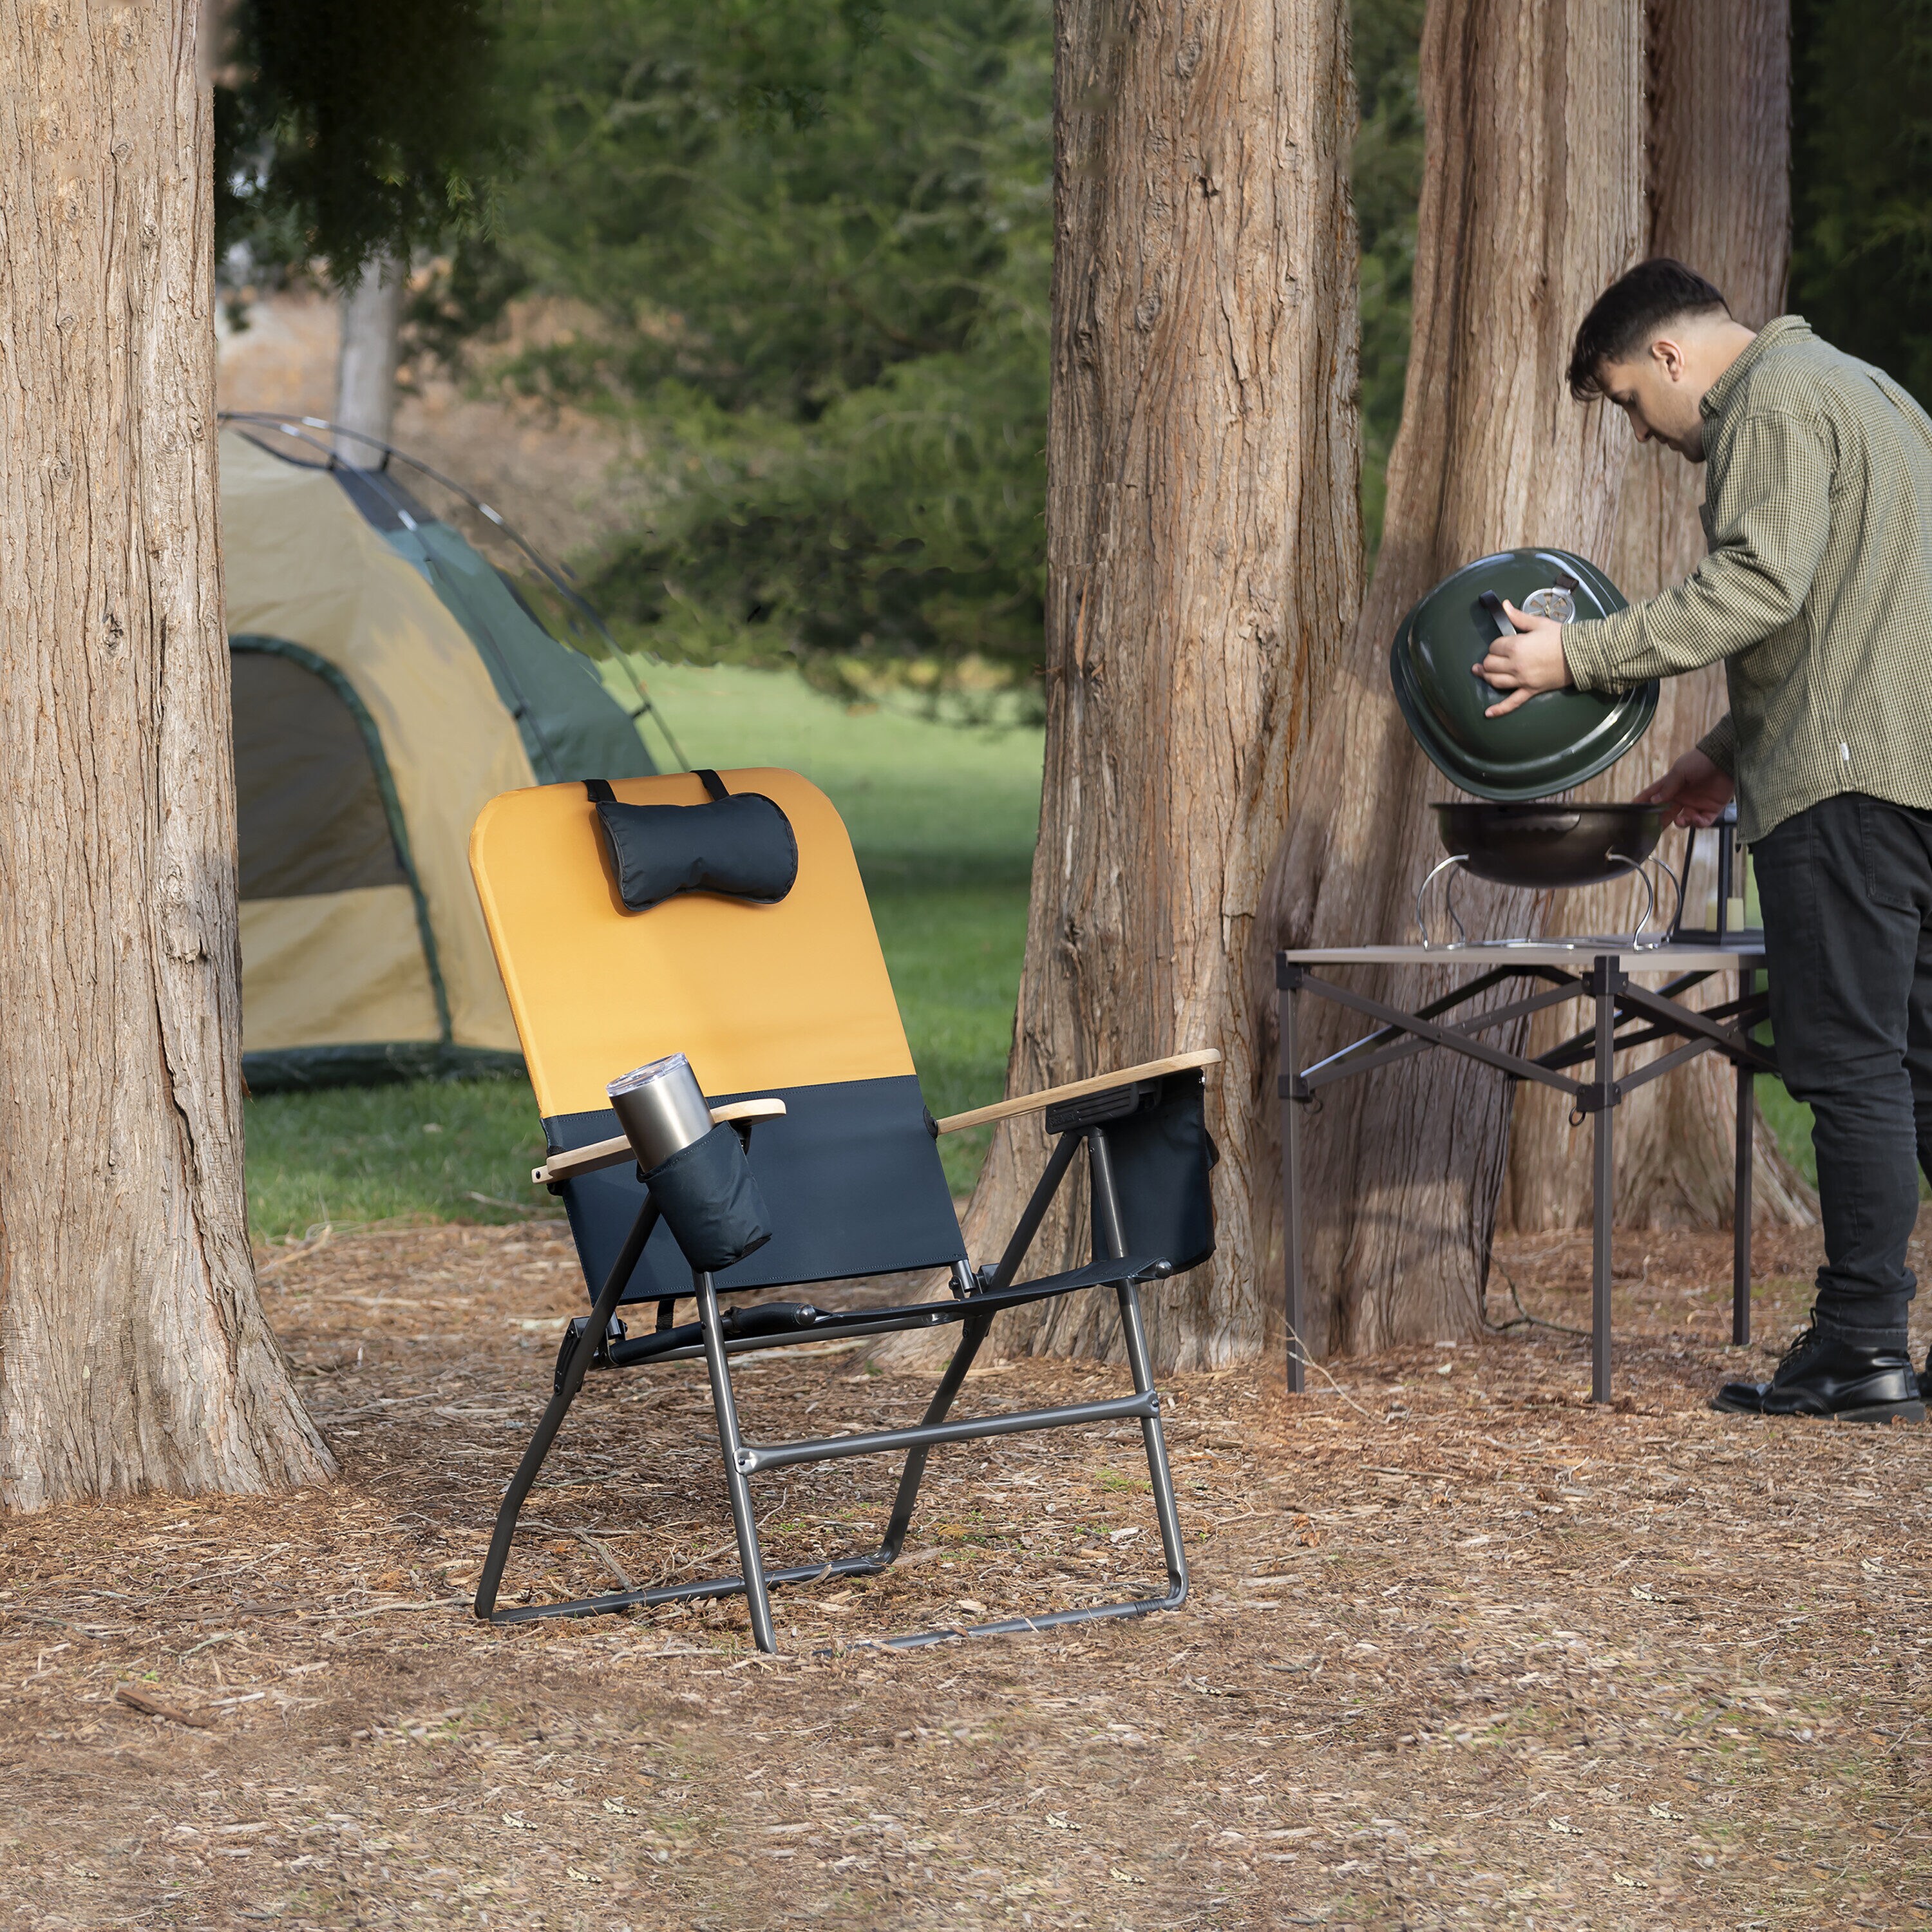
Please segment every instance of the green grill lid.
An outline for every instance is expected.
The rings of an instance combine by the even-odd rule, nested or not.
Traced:
[[[1426,595],[1403,620],[1390,648],[1390,679],[1406,722],[1430,758],[1454,784],[1478,796],[1505,802],[1532,800],[1572,788],[1601,772],[1633,748],[1650,724],[1656,709],[1658,686],[1653,680],[1615,696],[1568,690],[1540,693],[1508,716],[1490,719],[1484,712],[1502,695],[1474,674],[1491,643],[1508,625],[1500,602],[1565,621],[1600,617],[1626,608],[1626,601],[1601,572],[1583,559],[1555,549],[1523,548],[1480,559],[1457,570]]]

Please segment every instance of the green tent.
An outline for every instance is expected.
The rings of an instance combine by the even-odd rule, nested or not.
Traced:
[[[231,417],[221,437],[222,535],[234,692],[245,1073],[253,1090],[514,1066],[518,1045],[467,869],[469,830],[489,797],[535,783],[649,775],[658,769],[640,730],[656,714],[582,602],[484,506],[431,472],[378,447],[380,469],[339,463],[325,424]]]

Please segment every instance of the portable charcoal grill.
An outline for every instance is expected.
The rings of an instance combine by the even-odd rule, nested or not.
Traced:
[[[1444,579],[1406,618],[1390,650],[1391,682],[1406,722],[1432,762],[1473,799],[1432,807],[1448,856],[1431,869],[1415,895],[1420,943],[1278,952],[1288,1388],[1300,1390],[1305,1370],[1300,1136],[1326,1088],[1435,1049],[1450,1052],[1566,1094],[1574,1124],[1592,1124],[1592,1399],[1610,1400],[1611,1248],[1616,1108],[1636,1089],[1709,1052],[1723,1054],[1736,1073],[1732,1339],[1750,1340],[1750,1205],[1755,1077],[1777,1071],[1770,1050],[1752,1036],[1768,1016],[1762,933],[1747,928],[1737,884],[1735,807],[1714,826],[1717,910],[1709,928],[1686,927],[1684,898],[1701,832],[1690,831],[1678,872],[1657,856],[1666,812],[1656,805],[1571,803],[1556,796],[1599,773],[1633,748],[1655,714],[1654,682],[1618,695],[1545,692],[1501,718],[1486,716],[1498,694],[1476,671],[1499,631],[1511,630],[1502,602],[1564,622],[1624,608],[1616,587],[1585,560],[1555,550],[1520,550],[1479,560]],[[1630,934],[1469,940],[1454,906],[1454,884],[1464,872],[1504,886],[1551,892],[1642,876],[1648,903]],[[1446,989],[1408,1010],[1343,985],[1330,972],[1360,966],[1468,970]],[[1360,1014],[1373,1029],[1314,1065],[1300,1064],[1300,999],[1309,994]],[[1589,1025],[1533,1058],[1483,1036],[1579,998],[1592,1007]],[[1736,974],[1735,997],[1709,1008],[1692,1008],[1684,996],[1724,974]],[[1452,940],[1431,940],[1426,900],[1438,878]],[[1658,896],[1655,868],[1676,890],[1669,924],[1654,926]],[[1670,1049],[1618,1072],[1618,1055],[1666,1041]],[[1511,990],[1502,1004],[1475,1008],[1473,1003],[1502,986]],[[1664,977],[1654,988],[1634,983],[1638,976]]]

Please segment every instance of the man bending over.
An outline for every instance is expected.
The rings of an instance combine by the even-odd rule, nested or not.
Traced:
[[[1656,440],[1707,470],[1702,518],[1709,552],[1687,583],[1606,620],[1563,626],[1508,608],[1520,635],[1498,641],[1480,671],[1508,697],[1491,716],[1563,686],[1608,692],[1724,661],[1731,711],[1639,799],[1670,806],[1669,823],[1708,825],[1736,795],[1740,835],[1754,850],[1777,1057],[1788,1090],[1811,1106],[1826,1255],[1810,1321],[1766,1384],[1726,1384],[1713,1406],[1735,1412],[1921,1421],[1932,1381],[1913,1373],[1906,1328],[1916,1279],[1906,1263],[1922,1167],[1932,1175],[1932,419],[1885,374],[1829,346],[1797,316],[1780,316],[1754,334],[1734,320],[1718,290],[1678,262],[1658,259],[1634,268],[1600,296],[1577,331],[1568,380],[1577,399],[1604,397],[1624,411],[1640,442]]]

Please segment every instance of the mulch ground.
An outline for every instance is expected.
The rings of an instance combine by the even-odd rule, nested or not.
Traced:
[[[0,1928],[465,1925],[553,1928],[1519,1927],[1922,1927],[1932,1923],[1932,1623],[1928,1621],[1928,1432],[1720,1419],[1704,1407],[1717,1380],[1766,1364],[1805,1304],[1814,1236],[1763,1238],[1757,1348],[1728,1348],[1728,1238],[1684,1234],[1619,1237],[1616,1406],[1589,1406],[1586,1345],[1544,1326],[1340,1364],[1291,1400],[1274,1364],[1166,1385],[1194,1594],[1178,1615],[901,1653],[864,1647],[865,1637],[1157,1588],[1160,1553],[1134,1432],[1064,1432],[939,1451],[898,1572],[782,1593],[780,1658],[752,1652],[742,1609],[729,1606],[492,1630],[465,1607],[499,1496],[547,1390],[560,1318],[584,1304],[567,1242],[550,1226],[369,1231],[270,1262],[270,1310],[344,1472],[324,1490],[260,1500],[148,1499],[0,1522]],[[734,1567],[701,1365],[592,1380],[529,1511],[508,1592],[559,1595]],[[857,1349],[746,1360],[737,1382],[754,1441],[914,1417],[930,1384],[872,1371]],[[757,1479],[770,1558],[864,1547],[882,1525],[892,1473],[856,1460]],[[1518,1240],[1502,1256],[1526,1308],[1559,1324],[1586,1320],[1588,1236]],[[1024,1407],[1124,1387],[1117,1370],[1030,1361],[974,1375],[970,1403]],[[1515,1312],[1499,1276],[1491,1313]]]

